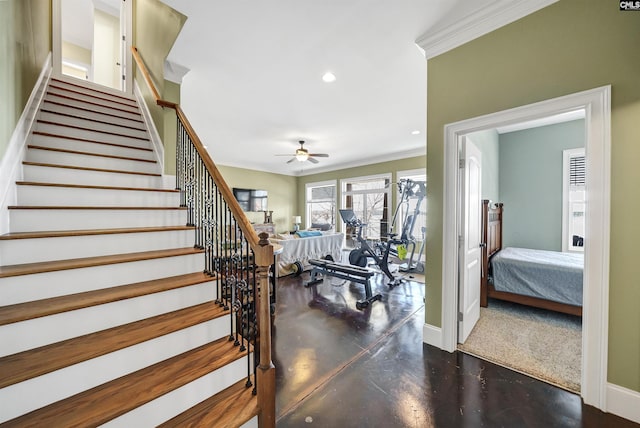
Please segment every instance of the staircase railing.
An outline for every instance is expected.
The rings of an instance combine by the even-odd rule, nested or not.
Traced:
[[[258,235],[247,218],[215,164],[178,104],[162,99],[137,49],[132,47],[133,57],[158,106],[175,110],[178,124],[176,148],[176,188],[180,190],[181,205],[188,208],[188,224],[196,228],[195,247],[203,249],[206,255],[205,272],[216,278],[218,304],[232,311],[229,340],[233,340],[240,350],[253,349],[255,357],[253,365],[250,352],[247,358],[247,387],[253,386],[258,399],[260,427],[275,427],[275,371],[271,357],[271,305],[269,276],[274,259],[274,246],[270,244],[265,233]]]

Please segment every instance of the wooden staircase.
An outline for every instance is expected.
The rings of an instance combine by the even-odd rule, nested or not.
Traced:
[[[21,180],[16,183],[17,204],[9,207],[10,232],[0,238],[0,426],[120,426],[127,427],[166,426],[257,426],[258,404],[252,388],[247,387],[249,356],[229,339],[232,315],[216,303],[216,279],[203,272],[205,261],[202,249],[194,248],[195,227],[187,226],[187,210],[179,205],[179,192],[162,187],[163,180],[148,133],[135,99],[86,87],[77,81],[51,79],[27,147]]]

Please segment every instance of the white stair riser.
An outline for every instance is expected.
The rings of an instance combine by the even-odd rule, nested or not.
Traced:
[[[96,306],[34,319],[2,326],[0,330],[0,341],[3,345],[0,349],[0,356],[10,355],[23,351],[110,328],[207,302],[215,306],[215,287],[213,282],[209,282],[147,295]]]
[[[48,112],[40,112],[38,119],[51,122],[90,129],[96,131],[100,131],[126,135],[128,136],[144,138],[148,138],[148,135],[145,130],[140,130],[138,125],[136,130],[111,124],[98,122],[87,119],[76,118]]]
[[[232,385],[242,379],[246,378],[247,358],[241,358],[184,386],[164,395],[129,412],[101,426],[103,428],[156,426],[170,419]]]
[[[32,134],[29,141],[31,145],[53,148],[55,148],[93,153],[142,159],[151,160],[157,160],[152,150],[139,149],[116,146],[108,144],[101,144],[84,141],[73,140],[35,134]]]
[[[166,226],[185,225],[187,221],[187,210],[175,209],[143,210],[97,209],[11,209],[9,215],[11,232],[26,232],[47,230],[52,231],[82,229],[94,229],[113,228]]]
[[[94,290],[181,275],[203,271],[205,259],[203,253],[197,253],[183,256],[169,257],[106,265],[19,276],[0,278],[0,300],[5,305],[9,305]]]
[[[116,125],[121,125],[126,127],[135,128],[144,131],[146,130],[145,125],[141,118],[137,118],[133,119],[129,117],[131,115],[121,114],[123,115],[117,114],[117,111],[105,112],[87,108],[79,108],[78,106],[62,105],[57,102],[45,101],[42,108],[48,112],[55,112],[95,121],[106,122]]]
[[[62,91],[58,91],[58,93],[52,92],[48,92],[45,96],[45,101],[47,101],[64,104],[70,107],[74,107],[93,110],[93,111],[116,115],[134,120],[138,120],[142,117],[139,111],[128,111],[132,109],[123,108],[125,109],[105,107],[101,104],[94,101],[92,102],[87,102],[86,100],[82,100],[61,96]]]
[[[118,135],[113,135],[89,130],[72,128],[59,125],[37,122],[34,129],[37,131],[61,136],[65,136],[84,139],[94,141],[119,144],[134,147],[147,148],[151,148],[151,141]]]
[[[73,206],[81,204],[89,206],[129,206],[152,207],[179,207],[179,193],[173,192],[142,190],[129,190],[59,187],[28,185],[17,185],[17,205],[64,206]]]
[[[86,101],[99,104],[109,108],[116,109],[124,110],[133,113],[139,113],[139,109],[135,106],[128,103],[121,103],[117,101],[111,101],[103,99],[99,99],[93,96],[77,92],[73,92],[58,88],[54,87],[50,87],[47,92],[53,94],[64,96],[83,101]]]
[[[23,165],[24,181],[51,183],[106,186],[148,188],[162,188],[163,184],[161,176],[155,176],[94,171],[31,165]]]
[[[157,163],[107,157],[59,152],[55,151],[30,148],[27,152],[26,160],[31,162],[83,167],[135,172],[152,173],[160,173],[159,167]]]
[[[47,238],[21,239],[0,241],[0,265],[10,265],[50,261],[119,254],[125,250],[129,252],[139,252],[189,247],[194,245],[195,239],[195,232],[190,230],[155,232],[108,234]]]
[[[0,390],[0,399],[3,403],[0,413],[0,422],[14,418],[28,412],[107,382],[210,342],[228,334],[228,315],[175,332],[74,365]],[[234,374],[228,374],[239,379],[247,375],[240,364],[232,368]],[[149,426],[148,423],[136,426]],[[26,395],[30,400],[23,400]]]

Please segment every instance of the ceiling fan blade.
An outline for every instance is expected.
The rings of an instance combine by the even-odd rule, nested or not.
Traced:
[[[311,153],[313,154],[309,154],[309,156],[320,157],[329,157],[329,155],[324,153]]]
[[[291,158],[288,162],[287,160],[287,164],[288,164],[294,161],[295,159],[296,161],[296,157]]]
[[[319,161],[311,157],[309,157],[308,160],[309,161],[315,164],[317,164]]]

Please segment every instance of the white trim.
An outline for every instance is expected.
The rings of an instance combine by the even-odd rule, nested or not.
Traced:
[[[429,59],[455,48],[517,20],[554,3],[559,0],[497,0],[446,27],[427,31],[416,40],[416,44],[424,51],[425,57]]]
[[[610,120],[610,106],[611,86],[606,86],[590,90],[445,125],[444,149],[443,269],[442,290],[442,349],[452,352],[456,349],[457,335],[457,296],[458,292],[457,245],[458,233],[456,220],[459,216],[457,210],[458,176],[458,142],[465,134],[521,121],[537,119],[544,116],[584,108],[586,112],[586,143],[588,204],[586,209],[585,260],[583,303],[583,329],[582,396],[586,404],[602,409],[606,408],[605,389],[607,373],[609,287],[610,182],[610,147],[611,143]]]
[[[443,337],[442,336],[442,329],[438,327],[425,323],[423,327],[423,342],[430,345],[438,348],[443,349],[442,342]]]
[[[183,77],[191,70],[188,68],[168,60],[165,60],[163,70],[164,68],[164,77],[165,79],[177,84],[182,84]]]
[[[570,197],[570,159],[576,157],[585,157],[585,151],[584,146],[580,148],[568,149],[563,150],[563,156],[562,163],[563,167],[562,176],[562,226],[561,230],[562,244],[562,251],[566,252],[570,251],[582,253],[582,248],[578,250],[574,248],[570,249],[573,245],[568,243],[570,242],[568,235],[570,219],[569,213]]]
[[[103,91],[110,89],[120,95],[124,94],[133,95],[133,85],[130,83],[133,82],[133,64],[131,50],[133,35],[133,7],[131,1],[123,1],[123,5],[127,20],[124,26],[125,33],[126,55],[124,59],[124,64],[126,65],[125,74],[125,82],[123,90],[119,90],[105,86],[96,84],[87,80],[82,80],[84,84],[92,84],[95,88]],[[61,68],[62,62],[62,39],[61,35],[62,31],[62,0],[52,0],[52,72],[52,76],[59,78],[67,77],[73,79],[71,76],[63,76]]]
[[[22,162],[24,158],[26,142],[30,134],[40,105],[44,97],[46,88],[52,71],[51,64],[51,53],[49,53],[38,78],[34,86],[10,139],[6,150],[0,161],[0,235],[10,232],[9,215],[7,207],[16,203],[16,181],[22,180]]]
[[[141,111],[143,119],[149,132],[154,149],[154,153],[161,172],[164,172],[164,145],[153,120],[150,112],[142,94],[137,81],[134,81],[134,95],[137,101]]]
[[[607,386],[607,412],[617,415],[637,423],[640,423],[640,393],[614,384],[609,383]]]
[[[301,176],[312,175],[324,172],[330,172],[362,166],[373,164],[422,156],[426,156],[425,147],[424,145],[422,148],[403,151],[402,152],[364,158],[354,161],[325,167],[315,168],[307,170],[295,172],[286,175]]]
[[[335,195],[335,199],[334,201],[336,209],[338,208],[338,193],[339,191],[337,179],[332,180],[327,180],[319,182],[306,183],[305,186],[304,206],[305,218],[305,223],[306,227],[310,227],[311,224],[310,213],[308,210],[309,201],[308,196],[310,188],[334,186],[336,190]],[[334,229],[337,229],[338,221],[338,215],[337,211],[333,213],[336,222],[333,226]]]

